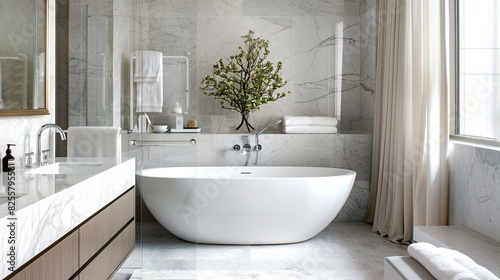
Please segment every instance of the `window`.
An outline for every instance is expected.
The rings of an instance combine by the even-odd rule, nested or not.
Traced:
[[[500,137],[500,17],[500,0],[458,0],[457,19],[457,51],[458,55],[457,70],[458,88],[456,114],[456,135],[478,137],[499,141]]]

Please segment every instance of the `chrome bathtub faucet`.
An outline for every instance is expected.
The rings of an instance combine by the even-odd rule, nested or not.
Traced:
[[[259,131],[255,134],[255,144],[254,149],[256,152],[255,160],[252,164],[257,165],[258,161],[258,152],[262,150],[262,146],[259,142],[259,135],[260,135],[265,131],[271,127],[278,124],[282,122],[282,119],[279,119],[272,122],[264,128]]]
[[[251,145],[249,143],[248,136],[243,136],[243,138],[244,144],[242,149],[243,151],[243,155],[245,156],[249,155],[249,154],[251,150]]]

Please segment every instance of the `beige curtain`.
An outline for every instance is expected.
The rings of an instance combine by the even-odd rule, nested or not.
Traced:
[[[413,225],[446,225],[448,217],[448,171],[447,166],[448,152],[448,81],[446,49],[445,14],[445,0],[379,0],[379,29],[377,65],[377,78],[373,148],[372,182],[367,220],[373,223],[373,230],[395,242],[410,243],[413,237]]]

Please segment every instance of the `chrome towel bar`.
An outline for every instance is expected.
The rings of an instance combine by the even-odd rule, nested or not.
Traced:
[[[131,140],[130,143],[131,146],[156,146],[175,145],[193,145],[197,144],[195,139],[192,139],[188,141],[168,141],[156,140],[158,141],[151,140],[147,140],[143,141],[139,140]]]

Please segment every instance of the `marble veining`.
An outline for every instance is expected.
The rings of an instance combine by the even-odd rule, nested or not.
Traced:
[[[246,16],[264,15],[267,16],[348,16],[357,11],[357,8],[352,9],[353,5],[358,5],[352,1],[345,1],[329,0],[323,1],[311,0],[307,1],[299,0],[279,0],[273,1],[259,0],[253,1],[244,1],[243,11]]]
[[[455,144],[451,150],[450,163],[451,176],[450,199],[450,223],[454,225],[464,225],[473,229],[495,240],[500,242],[500,225],[497,220],[500,214],[500,192],[498,183],[500,180],[500,152],[486,149]]]

